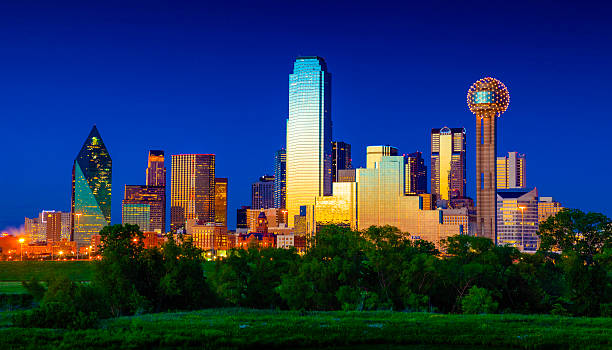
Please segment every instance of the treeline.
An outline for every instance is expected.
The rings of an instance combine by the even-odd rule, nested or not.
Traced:
[[[516,248],[494,245],[490,239],[456,235],[445,240],[443,254],[427,241],[412,241],[394,227],[372,227],[362,233],[335,226],[324,227],[318,232],[310,249],[302,257],[293,250],[268,248],[262,249],[234,250],[224,259],[216,262],[213,270],[205,275],[203,253],[189,242],[176,242],[171,239],[160,249],[145,249],[136,237],[141,234],[135,225],[118,225],[106,227],[101,233],[103,243],[102,260],[96,265],[95,278],[90,284],[78,284],[65,279],[50,282],[47,291],[38,283],[32,282],[27,286],[40,301],[40,307],[17,315],[14,321],[16,325],[83,328],[93,326],[99,318],[174,310],[188,310],[221,306],[307,310],[385,310],[454,313],[523,313],[596,316],[612,316],[612,225],[610,219],[600,214],[565,210],[540,225],[541,249],[535,254],[522,254]],[[64,316],[54,318],[53,313]]]

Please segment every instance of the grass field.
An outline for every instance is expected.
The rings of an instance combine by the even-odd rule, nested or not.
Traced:
[[[154,314],[108,320],[98,329],[82,331],[64,331],[45,329],[28,329],[8,328],[0,329],[0,348],[22,349],[27,348],[87,348],[96,349],[109,348],[156,349],[185,348],[189,349],[300,348],[310,349],[330,347],[369,349],[373,347],[379,349],[493,349],[515,348],[538,349],[599,349],[612,348],[612,318],[576,318],[552,316],[498,315],[453,315],[389,312],[311,312],[302,314],[298,312],[233,309],[213,309],[192,312]],[[0,316],[0,325],[5,317]]]
[[[65,275],[76,281],[86,281],[91,280],[92,274],[92,262],[86,261],[26,261],[22,262],[0,262],[0,281],[7,281],[18,282],[31,279],[32,277],[36,277],[41,280],[46,280],[54,274]]]
[[[9,281],[11,282],[4,281],[0,281],[0,294],[20,294],[27,293],[27,290],[23,287],[21,282]]]

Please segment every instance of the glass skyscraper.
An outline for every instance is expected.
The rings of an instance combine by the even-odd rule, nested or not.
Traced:
[[[252,183],[252,194],[251,209],[266,209],[274,207],[274,192],[275,176],[265,175],[261,177],[260,176],[259,181]]]
[[[422,153],[417,151],[404,156],[405,160],[405,195],[415,195],[427,193],[427,168],[424,163],[424,159],[422,157]]]
[[[294,225],[294,216],[299,214],[300,206],[313,205],[316,197],[331,194],[332,190],[331,162],[332,132],[331,105],[331,75],[327,70],[327,65],[322,57],[297,57],[294,63],[293,73],[289,77],[289,116],[287,122],[287,193],[286,201],[290,226]]]
[[[279,150],[275,153],[274,174],[274,208],[286,208],[286,151],[284,148]]]
[[[142,232],[150,232],[165,233],[165,186],[129,185],[125,185],[124,198],[122,202],[122,223],[138,224]],[[142,224],[139,220],[143,220],[144,216],[142,213],[145,209],[148,212],[147,217],[149,221],[146,225]]]
[[[92,235],[97,235],[102,228],[111,223],[111,198],[112,176],[112,161],[108,151],[95,125],[94,126],[73,163],[72,180],[72,191],[71,210],[73,214],[71,228],[72,226],[71,240],[76,241],[78,246],[89,245]]]
[[[448,200],[459,197],[464,197],[466,192],[466,132],[464,128],[453,128],[444,127],[431,129],[431,193],[434,194],[437,200]]]
[[[150,150],[148,157],[148,166],[146,172],[146,186],[166,186],[166,170],[164,162],[165,161],[164,152],[163,150]]]
[[[228,178],[215,178],[215,222],[220,223],[227,228],[227,206],[228,184]]]
[[[351,149],[351,145],[347,143],[340,141],[333,141],[332,144],[332,182],[338,181],[338,176],[339,170],[350,169],[352,168]]]
[[[520,154],[516,152],[509,152],[507,157],[497,157],[496,163],[497,165],[497,189],[526,188],[526,159],[525,154]]]

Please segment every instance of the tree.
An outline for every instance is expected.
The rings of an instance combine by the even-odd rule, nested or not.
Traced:
[[[490,291],[484,288],[480,288],[475,285],[470,288],[468,293],[461,300],[461,304],[463,313],[468,314],[475,314],[492,313],[496,311],[498,306],[498,303],[494,301]]]

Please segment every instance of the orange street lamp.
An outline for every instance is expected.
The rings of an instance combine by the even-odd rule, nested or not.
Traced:
[[[25,239],[23,238],[19,238],[19,240],[18,240],[20,244],[20,261],[23,261],[23,244],[25,241]]]

